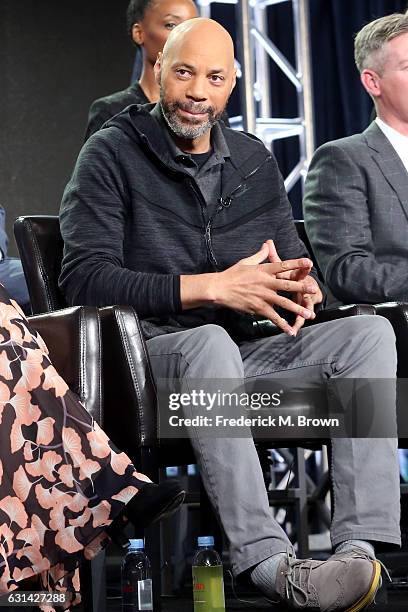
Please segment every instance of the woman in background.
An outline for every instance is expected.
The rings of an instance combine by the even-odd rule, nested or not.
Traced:
[[[43,340],[29,325],[22,311],[0,284],[0,595],[21,588],[31,591],[32,583],[21,582],[38,575],[43,589],[70,593],[72,600],[66,607],[80,603],[79,564],[85,559],[92,559],[112,538],[124,547],[127,543],[122,529],[129,519],[139,529],[170,514],[183,502],[184,493],[176,481],[170,480],[156,485],[137,471],[125,453],[118,451],[53,367]],[[53,608],[46,604],[42,609],[50,612]]]
[[[154,103],[159,100],[160,92],[159,86],[155,80],[153,68],[158,54],[163,48],[172,29],[184,21],[198,16],[196,6],[192,0],[130,0],[127,12],[127,23],[129,35],[142,54],[142,70],[140,79],[124,90],[112,94],[94,101],[89,109],[88,124],[85,137],[85,141],[109,119],[131,104],[139,104]]]

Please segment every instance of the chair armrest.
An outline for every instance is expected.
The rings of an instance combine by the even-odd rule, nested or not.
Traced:
[[[385,317],[391,324],[394,330],[396,337],[396,344],[398,356],[398,361],[397,376],[400,378],[408,378],[408,303],[400,302],[391,302],[387,303],[382,303],[375,305],[376,314]]]
[[[105,428],[110,437],[130,456],[135,456],[136,449],[144,447],[158,446],[157,429],[157,409],[156,392],[145,342],[137,315],[131,306],[112,306],[99,309],[101,319],[104,349],[103,354],[103,370],[105,413]]]
[[[101,374],[102,348],[99,316],[97,308],[79,306],[48,313],[28,317],[29,325],[42,336],[48,348],[50,359],[58,372],[64,379],[72,391],[76,393],[87,409],[99,424],[103,424],[103,404]]]
[[[352,316],[365,315],[375,315],[376,311],[374,306],[369,304],[353,304],[341,306],[336,308],[324,309],[318,312],[314,321],[306,322],[310,325],[332,321]]]

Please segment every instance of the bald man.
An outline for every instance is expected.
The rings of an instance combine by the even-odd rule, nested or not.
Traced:
[[[233,47],[229,34],[213,20],[195,19],[175,27],[157,61],[154,72],[161,89],[159,104],[129,107],[88,140],[80,154],[61,206],[61,228],[65,246],[60,286],[70,304],[131,304],[139,314],[155,380],[179,378],[188,389],[198,378],[213,387],[233,381],[292,378],[298,390],[308,382],[320,389],[328,379],[391,379],[373,396],[373,403],[395,426],[395,338],[388,322],[380,317],[359,317],[303,328],[304,320],[313,319],[322,294],[303,243],[298,238],[282,180],[274,157],[255,137],[228,129],[219,120],[236,81]],[[271,515],[262,473],[250,430],[241,430],[241,437],[209,435],[199,427],[189,429],[204,484],[226,534],[234,575],[249,571],[255,585],[267,596],[289,608],[333,611],[362,609],[372,601],[380,581],[380,569],[373,546],[399,546],[399,482],[396,438],[373,440],[333,439],[332,468],[335,508],[331,534],[335,553],[328,561],[296,560],[287,536]],[[186,406],[185,415],[195,416]],[[279,328],[285,333],[270,335]]]

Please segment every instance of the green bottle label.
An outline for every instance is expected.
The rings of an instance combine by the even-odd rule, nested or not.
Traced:
[[[194,612],[225,612],[224,586],[223,583],[223,569],[221,565],[216,566],[192,566],[193,586]]]

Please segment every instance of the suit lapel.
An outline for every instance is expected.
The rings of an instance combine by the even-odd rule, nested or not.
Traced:
[[[403,163],[388,139],[374,121],[363,133],[368,146],[371,150],[372,157],[389,184],[395,192],[399,199],[406,215],[408,218],[408,173]]]

